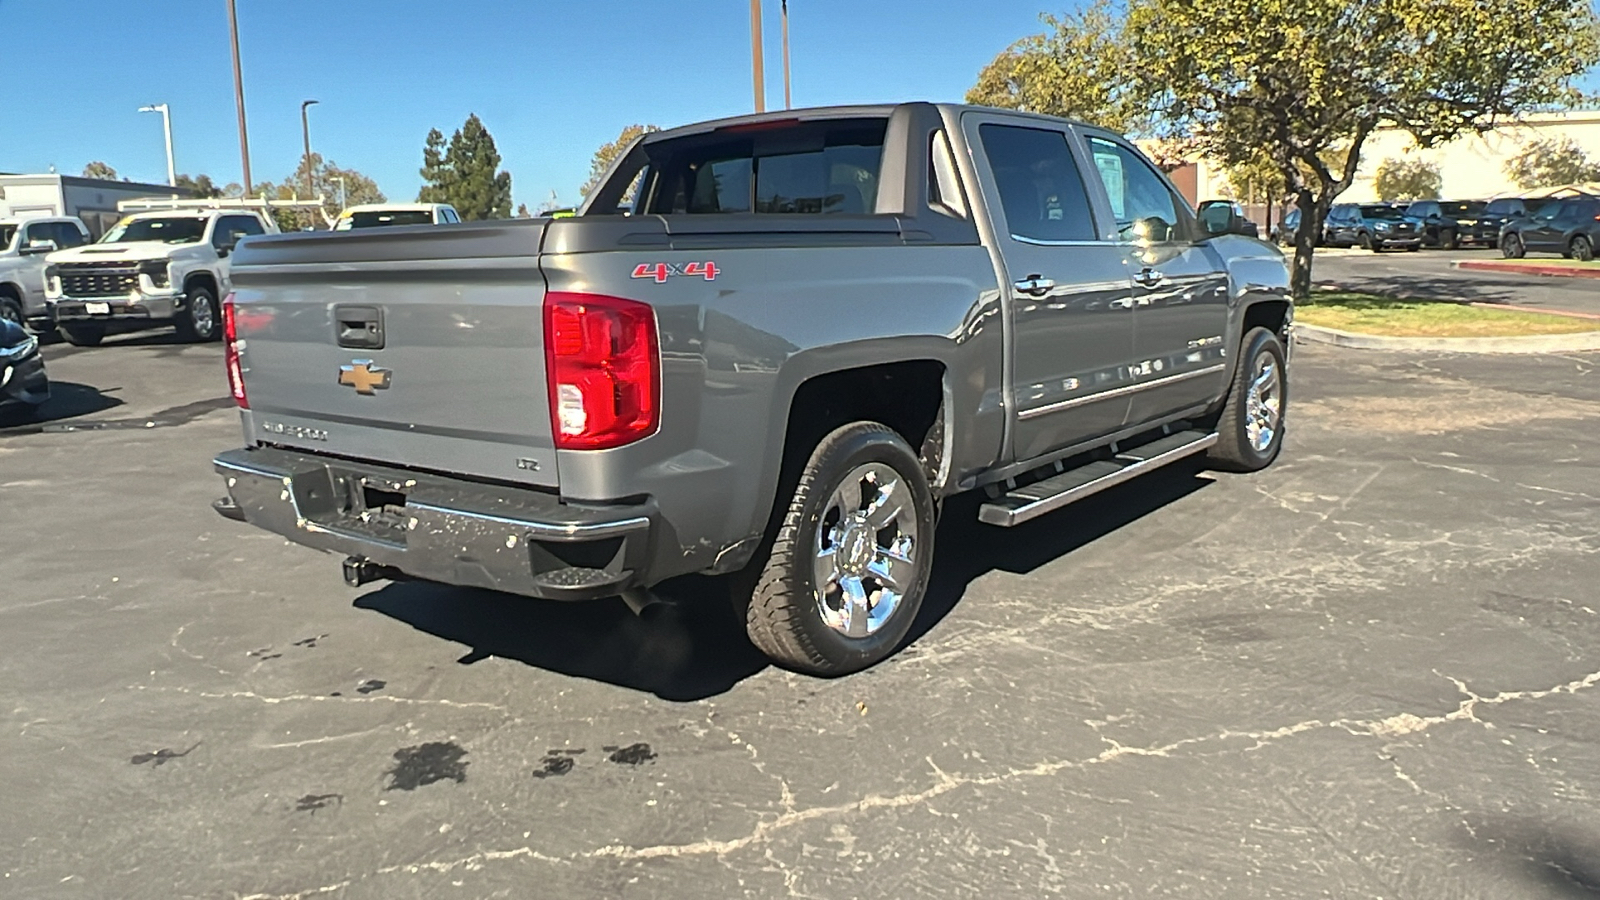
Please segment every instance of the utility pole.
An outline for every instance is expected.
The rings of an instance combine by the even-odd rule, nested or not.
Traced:
[[[755,112],[765,112],[764,66],[762,40],[761,17],[761,0],[750,0],[751,14],[752,58],[754,95],[755,95]]]
[[[244,186],[242,196],[249,197],[253,189],[251,174],[241,69],[235,0],[227,0],[228,15],[232,53],[233,73]]]
[[[344,176],[330,176],[331,179],[337,181],[340,187],[339,200],[339,205],[342,210],[346,205],[346,180]]]
[[[172,135],[170,124],[170,114],[168,104],[149,105],[139,108],[138,112],[160,112],[163,117],[168,178],[169,186],[176,187]]]
[[[313,185],[313,166],[309,138],[309,131],[307,110],[309,106],[317,104],[319,101],[313,99],[303,101],[300,106],[304,146],[304,162],[305,174],[304,178],[308,200],[316,197]],[[308,211],[307,218],[309,227],[315,227],[315,217]]]
[[[787,0],[781,0],[781,15],[782,53],[785,110],[792,108],[789,31],[787,8]]]

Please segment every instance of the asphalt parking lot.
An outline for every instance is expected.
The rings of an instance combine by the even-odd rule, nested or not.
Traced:
[[[1600,354],[1495,358],[1298,348],[1285,456],[1259,476],[1162,472],[1012,531],[981,527],[960,502],[947,508],[930,602],[911,646],[875,670],[829,682],[768,668],[721,611],[715,584],[693,579],[668,586],[678,610],[640,622],[618,601],[566,606],[418,584],[343,586],[337,560],[214,515],[210,455],[239,441],[215,346],[180,346],[159,335],[111,340],[102,349],[46,348],[58,392],[44,424],[0,428],[0,531],[8,543],[2,600],[0,896],[25,898],[818,897],[1596,897],[1600,884]]]
[[[1422,299],[1467,300],[1600,315],[1600,282],[1588,278],[1554,277],[1454,269],[1451,263],[1462,260],[1503,260],[1498,249],[1466,249],[1453,251],[1425,249],[1416,252],[1388,251],[1377,253],[1362,251],[1319,252],[1313,264],[1313,277],[1316,284],[1350,290],[1372,291]],[[1560,259],[1552,254],[1528,256],[1528,262]]]

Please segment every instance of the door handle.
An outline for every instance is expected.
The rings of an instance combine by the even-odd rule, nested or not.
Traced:
[[[1030,274],[1022,280],[1014,282],[1013,286],[1016,291],[1036,297],[1043,297],[1056,287],[1055,282],[1038,274]]]
[[[1134,281],[1141,286],[1148,288],[1153,288],[1158,286],[1165,280],[1165,276],[1158,271],[1150,267],[1145,267],[1139,274],[1134,277]]]

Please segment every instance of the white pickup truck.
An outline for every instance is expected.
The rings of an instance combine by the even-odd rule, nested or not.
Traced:
[[[32,217],[0,218],[0,318],[41,331],[52,327],[45,295],[46,254],[56,250],[75,247],[91,242],[90,232],[77,217]]]
[[[53,317],[64,339],[77,346],[97,346],[113,326],[125,329],[172,323],[182,339],[199,342],[217,340],[221,335],[220,298],[230,290],[230,255],[241,237],[279,233],[271,217],[248,208],[179,209],[140,212],[123,218],[96,243],[49,254],[45,291]]]

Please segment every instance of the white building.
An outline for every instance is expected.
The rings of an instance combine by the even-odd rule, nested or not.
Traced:
[[[34,175],[0,175],[0,218],[35,216],[79,216],[96,239],[121,217],[116,204],[123,200],[156,197],[189,197],[193,193],[187,189],[153,184],[95,179],[55,174]]]
[[[1517,121],[1510,121],[1482,134],[1472,134],[1423,150],[1406,131],[1392,126],[1377,129],[1363,145],[1361,161],[1354,184],[1337,199],[1342,202],[1369,202],[1379,200],[1375,187],[1376,172],[1386,159],[1421,159],[1438,167],[1442,180],[1442,199],[1485,199],[1496,195],[1524,192],[1506,176],[1505,163],[1535,141],[1571,139],[1592,158],[1600,162],[1600,109],[1556,113],[1531,114]],[[1223,167],[1202,159],[1196,165],[1197,201],[1212,198],[1251,199],[1236,196]]]

